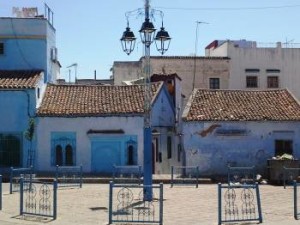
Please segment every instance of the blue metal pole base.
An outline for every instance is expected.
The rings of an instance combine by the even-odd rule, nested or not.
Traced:
[[[143,181],[144,187],[144,191],[143,189],[144,197],[144,201],[152,201],[153,196],[152,191],[152,146],[152,134],[151,127],[145,127],[144,130],[144,183]]]

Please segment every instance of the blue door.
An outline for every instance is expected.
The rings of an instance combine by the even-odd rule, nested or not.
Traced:
[[[103,173],[107,174],[108,173],[112,173],[114,164],[119,165],[121,164],[121,141],[107,141],[97,140],[93,141],[92,142],[92,160],[91,158],[92,166],[92,172]]]

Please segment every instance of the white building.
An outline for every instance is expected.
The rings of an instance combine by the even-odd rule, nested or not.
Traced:
[[[230,57],[230,77],[228,83],[228,89],[249,89],[260,90],[269,89],[286,88],[294,94],[297,99],[300,99],[300,91],[299,87],[300,79],[300,48],[294,48],[292,44],[288,45],[284,45],[279,42],[275,45],[266,47],[266,45],[261,47],[256,42],[243,40],[237,41],[228,40],[224,41],[215,40],[206,47],[205,53],[207,57]]]
[[[56,85],[48,84],[42,103],[38,111],[36,166],[36,170],[42,172],[54,171],[57,165],[72,166],[83,165],[83,171],[87,173],[112,174],[114,165],[143,165],[144,97],[144,85],[116,86],[82,85]],[[152,131],[153,173],[169,173],[171,165],[178,164],[177,153],[177,138],[174,134],[175,116],[174,104],[166,87],[163,82],[152,83],[152,105],[151,118]]]

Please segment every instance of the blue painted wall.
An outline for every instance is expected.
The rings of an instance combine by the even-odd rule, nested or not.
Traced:
[[[29,118],[35,116],[36,97],[35,99],[36,94],[34,89],[20,90],[6,90],[0,89],[0,133],[6,134],[19,134],[22,138],[21,143],[22,141],[22,147],[21,151],[22,163],[23,164],[19,166],[26,166],[27,152],[30,146],[30,142],[23,136],[28,127]],[[36,141],[36,137],[33,140],[33,146],[35,149]]]
[[[4,43],[4,55],[0,55],[0,68],[9,70],[26,69],[24,70],[41,69],[45,71],[45,82],[49,81],[54,82],[56,78],[56,72],[54,68],[54,62],[52,62],[50,53],[51,49],[55,47],[56,43],[55,39],[55,30],[46,19],[36,18],[0,18],[0,42]]]
[[[91,137],[91,171],[94,172],[107,174],[111,174],[113,170],[113,165],[127,165],[128,156],[127,151],[128,144],[135,143],[137,142],[137,136],[133,135],[126,135],[118,136],[120,135],[114,136],[116,135],[110,136],[109,135],[102,137]],[[134,146],[134,159],[136,165],[137,163],[137,143]]]
[[[275,140],[293,140],[293,156],[300,159],[300,139],[299,122],[224,122],[184,122],[183,127],[184,137],[184,148],[186,155],[186,163],[190,166],[199,166],[202,175],[227,175],[227,165],[238,166],[255,166],[259,173],[266,174],[267,160],[275,156]],[[233,130],[239,130],[243,132],[239,134],[228,134]]]
[[[153,127],[158,126],[167,127],[174,126],[175,124],[175,111],[174,107],[175,107],[169,94],[167,90],[165,85],[162,90],[153,103],[152,111],[152,115],[151,120],[152,118],[151,124]]]

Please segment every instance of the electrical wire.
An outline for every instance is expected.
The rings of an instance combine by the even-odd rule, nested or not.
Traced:
[[[195,11],[234,11],[253,10],[261,10],[278,9],[291,8],[300,7],[300,5],[296,4],[297,5],[290,5],[274,6],[256,7],[239,7],[219,8],[193,8],[175,7],[161,7],[159,6],[154,8],[157,8],[167,10],[176,10]]]

